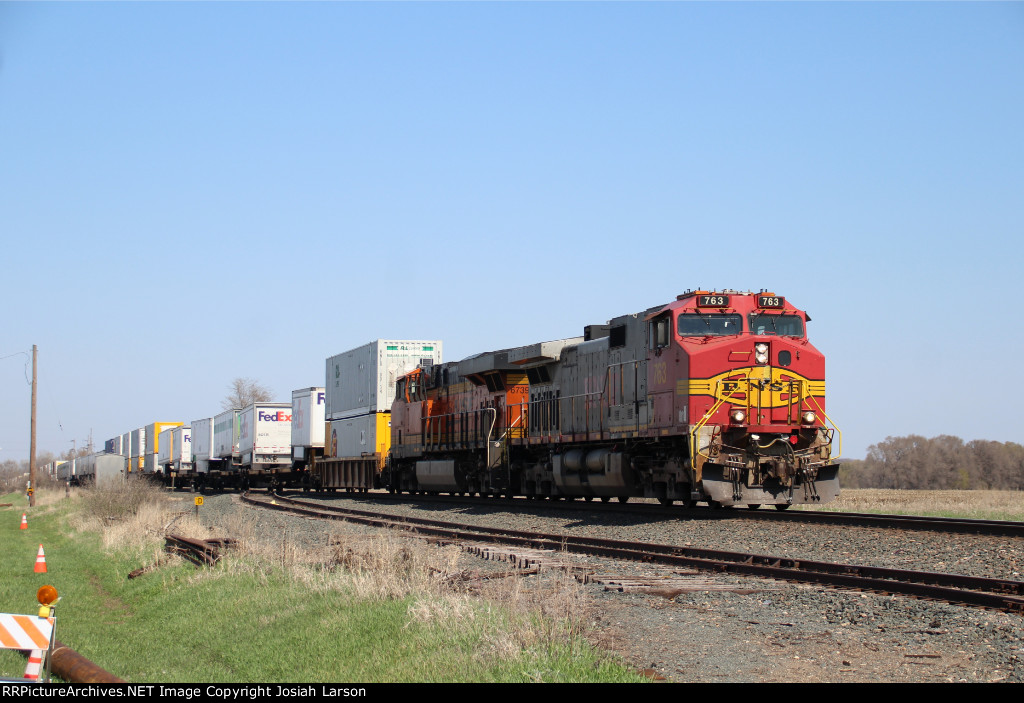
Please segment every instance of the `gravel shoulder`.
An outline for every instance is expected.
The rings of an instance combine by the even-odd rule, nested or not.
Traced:
[[[694,682],[1016,682],[1024,680],[1024,614],[1008,614],[927,601],[728,575],[673,571],[662,567],[554,554],[554,558],[592,574],[586,586],[591,641],[658,679]],[[771,523],[691,517],[657,521],[621,513],[599,516],[574,511],[514,510],[497,500],[468,507],[410,503],[389,505],[388,511],[514,529],[613,537],[620,539],[761,553],[776,556],[1020,579],[1024,564],[1024,539]],[[231,495],[208,496],[200,517],[211,526],[230,524],[228,514],[250,510],[261,535],[323,545],[327,529],[321,521],[247,507]],[[334,498],[332,503],[370,510],[381,506],[371,499]],[[509,568],[467,554],[467,569]],[[374,529],[334,522],[330,529],[370,533]],[[638,581],[655,587],[635,587]]]

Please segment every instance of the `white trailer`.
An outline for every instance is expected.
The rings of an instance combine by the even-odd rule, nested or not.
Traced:
[[[193,468],[195,473],[208,473],[210,466],[210,461],[213,456],[214,438],[214,427],[215,421],[213,417],[192,420],[191,425],[191,436]]]
[[[160,433],[157,463],[159,470],[163,471],[165,477],[171,478],[171,486],[175,485],[175,479],[186,476],[192,469],[192,456],[191,427],[183,425],[166,429]]]
[[[146,446],[146,428],[140,428],[131,431],[128,444],[129,473],[141,472],[143,468],[143,459]]]
[[[146,426],[145,431],[145,447],[143,471],[146,473],[153,473],[160,470],[163,465],[158,463],[158,458],[160,450],[160,441],[162,433],[167,429],[183,426],[183,422],[155,422]]]
[[[225,469],[238,464],[239,456],[239,448],[240,428],[239,424],[240,410],[236,409],[231,409],[216,415],[214,425],[214,441],[212,457],[222,466],[218,468]]]
[[[325,444],[325,389],[321,387],[311,387],[292,391],[292,405],[291,440],[293,469],[302,470],[318,457],[322,455]]]
[[[282,469],[291,470],[291,432],[292,412],[291,403],[266,403],[252,403],[242,410],[239,417],[239,448],[241,469],[246,475],[260,477],[264,474],[275,473]]]

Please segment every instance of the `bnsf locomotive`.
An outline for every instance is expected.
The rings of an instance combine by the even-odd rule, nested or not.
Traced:
[[[662,503],[703,501],[714,506],[771,504],[782,510],[792,504],[829,502],[839,495],[833,440],[838,432],[825,413],[825,358],[806,338],[807,315],[774,293],[690,291],[670,303],[585,328],[584,336],[485,353],[459,361],[420,367],[399,379],[391,415],[391,451],[380,481],[390,490],[525,496],[537,498],[658,498]]]

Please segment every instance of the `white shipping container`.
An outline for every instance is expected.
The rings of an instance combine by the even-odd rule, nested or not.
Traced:
[[[226,411],[215,416],[214,429],[214,448],[212,458],[221,459],[230,459],[239,454],[239,446],[240,428],[239,424],[240,410],[235,409]]]
[[[389,411],[394,398],[397,379],[422,364],[437,364],[442,362],[442,344],[440,340],[429,341],[415,340],[386,340],[380,339],[357,348],[328,358],[326,364],[326,418],[333,419],[362,415],[373,412]]]
[[[325,390],[322,386],[295,390],[292,394],[292,408],[291,443],[294,448],[323,448],[325,441]]]
[[[291,463],[291,405],[287,403],[254,403],[242,410],[239,419],[239,450],[242,466],[271,463]]]
[[[196,472],[205,473],[209,470],[209,460],[213,456],[214,438],[214,417],[192,420],[191,427],[192,460]]]

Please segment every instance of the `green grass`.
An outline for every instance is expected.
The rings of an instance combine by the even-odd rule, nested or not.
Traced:
[[[477,602],[459,617],[417,619],[411,615],[417,597],[359,600],[343,588],[311,589],[308,581],[250,556],[233,556],[235,566],[202,570],[177,560],[130,581],[126,574],[154,559],[142,549],[109,551],[96,532],[72,534],[69,518],[82,502],[65,500],[31,510],[27,531],[18,530],[22,507],[0,509],[0,612],[34,613],[35,591],[46,582],[59,590],[57,638],[108,671],[131,682],[435,682],[640,681],[639,676],[594,651],[579,637],[558,637],[528,642],[517,641],[515,618],[525,617]],[[0,658],[0,675],[21,675],[25,658],[5,651]],[[33,567],[40,542],[45,546],[48,574],[34,574]]]

